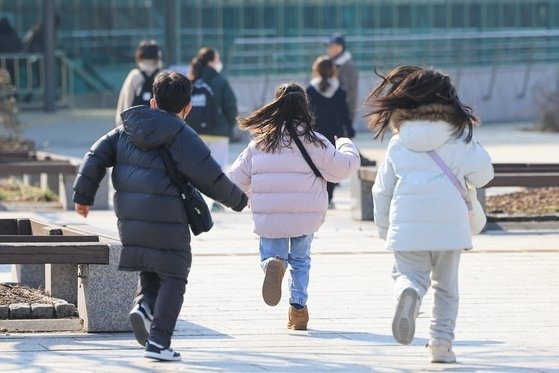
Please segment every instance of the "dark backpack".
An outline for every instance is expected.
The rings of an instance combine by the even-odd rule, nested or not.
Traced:
[[[192,108],[185,120],[187,124],[191,127],[198,133],[205,133],[218,125],[218,110],[213,89],[207,82],[199,78],[194,81],[192,88],[192,93],[191,98]]]
[[[150,76],[146,73],[144,71],[140,70],[141,73],[144,78],[144,82],[143,82],[141,90],[139,94],[135,96],[133,101],[132,106],[143,105],[150,106],[150,100],[153,95],[153,85],[155,76],[159,72],[157,70]]]

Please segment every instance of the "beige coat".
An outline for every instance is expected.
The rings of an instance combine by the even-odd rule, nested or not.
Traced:
[[[355,173],[360,163],[359,153],[351,140],[344,138],[338,139],[335,147],[321,135],[316,134],[324,142],[325,147],[304,142],[304,137],[300,138],[314,163],[325,179],[317,178],[294,143],[290,147],[284,147],[273,153],[266,153],[255,148],[252,141],[232,165],[229,176],[249,197],[249,202],[252,212],[254,232],[261,237],[270,238],[296,237],[315,233],[324,221],[328,204],[326,181],[339,182]]]

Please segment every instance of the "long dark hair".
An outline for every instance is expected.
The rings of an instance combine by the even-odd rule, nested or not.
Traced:
[[[474,115],[471,107],[462,104],[452,83],[450,77],[446,74],[434,69],[414,66],[399,66],[384,76],[374,71],[383,81],[370,93],[363,105],[372,110],[365,115],[370,117],[368,125],[375,133],[374,138],[382,137],[390,122],[391,117],[395,110],[413,110],[431,105],[442,105],[450,115],[450,123],[456,127],[455,134],[459,138],[467,128],[468,132],[466,142],[471,141],[473,133],[473,126],[479,124],[479,119]]]
[[[313,129],[315,121],[310,109],[306,94],[303,88],[296,83],[288,83],[280,85],[276,90],[274,100],[254,112],[247,117],[243,118],[239,117],[238,120],[240,128],[249,131],[254,137],[254,141],[257,148],[267,152],[273,152],[283,145],[290,146],[292,141],[290,133],[295,133],[299,136],[303,135],[307,142],[318,143],[325,148],[325,145],[317,136]]]
[[[214,61],[216,54],[216,50],[212,48],[208,47],[202,47],[198,52],[196,56],[191,60],[189,72],[189,80],[193,81],[199,78],[201,75],[204,67],[208,65],[208,62]]]

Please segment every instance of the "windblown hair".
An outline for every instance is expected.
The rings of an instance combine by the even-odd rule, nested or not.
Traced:
[[[467,128],[466,142],[471,141],[473,134],[473,126],[478,125],[480,120],[473,113],[472,108],[462,103],[459,98],[449,76],[435,69],[425,68],[414,66],[399,66],[384,76],[375,72],[383,81],[370,93],[363,105],[372,110],[365,116],[370,116],[369,126],[375,134],[374,138],[383,137],[386,128],[390,125],[397,131],[402,120],[395,120],[395,118],[423,119],[431,121],[444,120],[455,127],[455,136],[460,137]],[[398,115],[393,115],[396,111]]]
[[[300,136],[304,136],[306,142],[317,143],[324,147],[325,145],[313,130],[315,121],[310,109],[306,94],[303,88],[299,85],[295,83],[288,83],[280,85],[276,90],[274,100],[254,112],[247,117],[238,119],[240,129],[248,130],[253,136],[253,140],[257,148],[269,153],[272,153],[282,146],[291,146],[292,141],[290,131]]]
[[[320,77],[321,79],[319,84],[319,88],[320,92],[325,92],[329,88],[331,84],[329,79],[335,77],[336,73],[336,68],[332,60],[329,59],[328,56],[319,56],[314,62],[312,68],[314,77]]]
[[[216,50],[212,48],[208,47],[202,47],[198,52],[196,56],[191,60],[189,74],[189,79],[193,82],[201,76],[204,67],[208,65],[208,63],[214,60],[216,55]]]

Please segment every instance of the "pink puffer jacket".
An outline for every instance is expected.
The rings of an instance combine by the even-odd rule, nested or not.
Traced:
[[[338,139],[335,147],[321,135],[317,134],[326,146],[325,148],[305,142],[303,137],[300,138],[314,163],[325,179],[317,178],[294,143],[290,147],[283,147],[273,153],[266,153],[255,148],[252,141],[236,160],[229,171],[229,177],[248,195],[253,218],[254,232],[261,237],[274,238],[295,237],[315,233],[324,221],[327,209],[328,201],[326,182],[339,182],[355,173],[360,163],[359,152],[351,141],[345,137]]]

